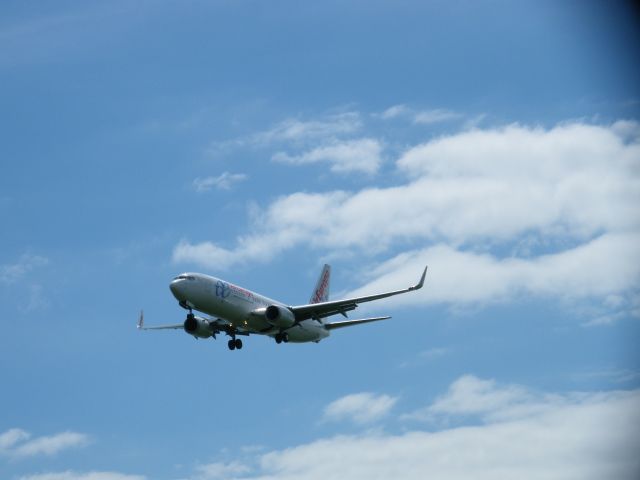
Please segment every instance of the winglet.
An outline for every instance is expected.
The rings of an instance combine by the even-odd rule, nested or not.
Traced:
[[[142,329],[144,325],[144,321],[143,310],[141,310],[139,318],[137,325],[137,327],[138,329]]]
[[[419,283],[414,286],[410,287],[409,290],[417,290],[422,288],[424,284],[425,279],[428,268],[428,266],[425,266],[425,268],[421,277]]]

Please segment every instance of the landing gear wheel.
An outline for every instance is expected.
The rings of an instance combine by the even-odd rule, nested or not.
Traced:
[[[235,348],[239,350],[240,349],[242,349],[242,343],[241,339],[235,339],[234,344],[235,344]]]
[[[234,350],[236,347],[236,341],[232,339],[228,341],[228,347],[230,350]]]
[[[274,336],[276,343],[279,344],[283,342],[287,343],[289,341],[289,337],[287,333],[286,332],[282,333],[279,333]]]

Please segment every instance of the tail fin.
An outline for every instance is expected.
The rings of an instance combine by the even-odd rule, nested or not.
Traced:
[[[310,304],[325,302],[329,300],[329,292],[330,282],[331,268],[329,264],[325,264],[319,277],[317,283],[310,300]]]

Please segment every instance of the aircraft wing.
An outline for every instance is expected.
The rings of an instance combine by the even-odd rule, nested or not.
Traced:
[[[295,306],[289,307],[294,314],[297,322],[312,318],[319,319],[340,313],[346,317],[346,312],[354,310],[358,304],[372,301],[417,290],[423,287],[428,266],[426,266],[418,283],[405,289],[392,291],[366,296],[347,299]],[[381,317],[375,319],[384,319]],[[368,319],[363,320],[374,321]]]

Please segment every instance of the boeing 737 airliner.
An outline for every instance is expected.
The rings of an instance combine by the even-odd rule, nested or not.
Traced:
[[[189,311],[185,321],[179,324],[145,327],[143,313],[139,315],[138,328],[142,330],[181,329],[196,338],[216,338],[217,334],[223,332],[232,338],[228,341],[228,349],[233,350],[242,348],[242,340],[235,337],[256,334],[271,336],[279,344],[283,342],[318,342],[329,335],[334,329],[392,318],[387,316],[329,322],[324,321],[328,317],[340,313],[346,318],[346,313],[356,308],[358,304],[409,292],[420,289],[424,284],[427,268],[425,268],[418,283],[405,289],[343,300],[329,301],[330,266],[325,264],[309,303],[297,306],[289,306],[214,277],[198,273],[186,273],[178,275],[170,284],[170,289],[180,306]],[[193,314],[194,309],[211,316],[206,318]]]

